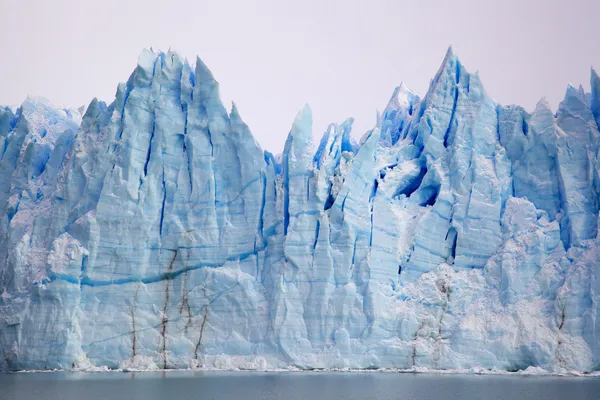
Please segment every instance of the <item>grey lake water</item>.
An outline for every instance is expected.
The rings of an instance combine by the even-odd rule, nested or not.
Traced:
[[[81,373],[59,372],[0,374],[0,400],[49,400],[158,399],[162,400],[213,399],[231,400],[236,399],[322,399],[331,400],[372,399],[419,400],[423,399],[482,400],[518,399],[529,400],[561,400],[600,399],[600,378],[590,378],[533,376],[424,374],[400,373],[283,372],[262,373],[252,372],[201,372],[173,371],[164,372],[122,373],[118,372],[100,373]]]

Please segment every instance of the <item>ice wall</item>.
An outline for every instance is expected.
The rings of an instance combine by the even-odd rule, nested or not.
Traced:
[[[109,105],[95,100],[84,110],[59,110],[40,99],[27,99],[19,109],[0,108],[0,203],[3,207],[0,232],[0,369],[32,369],[108,367],[325,368],[481,368],[515,370],[536,366],[551,371],[573,370],[588,371],[600,369],[600,271],[598,256],[600,77],[592,70],[591,95],[570,85],[556,115],[543,99],[531,114],[519,107],[499,105],[487,95],[477,74],[469,74],[450,48],[426,95],[422,99],[403,85],[397,87],[374,128],[357,143],[351,137],[352,120],[330,125],[319,143],[313,143],[311,110],[306,106],[297,114],[280,157],[261,150],[234,104],[229,113],[220,101],[217,82],[199,58],[193,67],[176,53],[144,51],[127,83],[119,85],[115,101]]]

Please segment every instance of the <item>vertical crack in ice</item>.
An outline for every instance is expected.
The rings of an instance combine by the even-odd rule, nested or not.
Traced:
[[[450,137],[453,126],[455,122],[455,117],[458,100],[459,94],[458,84],[459,80],[459,75],[457,75],[457,79],[456,84],[454,88],[453,102],[448,126],[444,134],[444,139],[443,143],[444,147],[448,147],[449,144],[452,145],[449,142],[451,138]]]
[[[193,192],[193,183],[192,172],[193,174],[192,165],[192,160],[191,156],[188,151],[187,144],[188,136],[188,104],[182,104],[182,109],[184,109],[184,116],[185,120],[184,125],[183,151],[186,158],[187,164],[188,176],[190,192],[190,198]]]
[[[564,305],[561,309],[561,320],[559,325],[558,328],[559,332],[563,328],[565,320],[565,308]]]
[[[370,229],[369,246],[371,247],[373,242],[373,238],[374,218],[374,207],[375,197],[377,193],[379,183],[377,177],[373,182],[373,186],[369,197],[370,207]]]
[[[136,357],[137,351],[137,334],[135,314],[135,310],[137,306],[139,287],[140,283],[136,284],[136,289],[134,293],[133,301],[130,307],[130,312],[131,324],[132,330],[131,329],[132,340],[131,338],[132,344],[132,359]]]
[[[135,358],[136,356],[137,339],[136,330],[135,311],[133,307],[132,307],[130,311],[131,320],[132,332],[132,358]]]
[[[133,82],[133,74],[127,82],[123,102],[123,104],[120,117],[119,124],[118,140],[121,140],[122,136],[124,132],[125,119],[125,115],[126,107],[130,94],[134,87]],[[113,152],[116,147],[116,143],[113,148]]]
[[[353,243],[353,248],[351,260],[351,269],[355,264],[355,260],[356,252],[358,237],[355,237],[355,239]]]
[[[210,126],[207,126],[206,131],[207,137],[209,142],[211,155],[210,158],[210,164],[212,176],[212,188],[213,194],[213,208],[215,212],[215,217],[217,213],[217,175],[214,166],[214,147],[212,139],[212,134],[210,130]],[[221,229],[218,224],[218,218],[217,221],[217,227],[219,230],[219,238]],[[208,119],[208,114],[207,117]]]
[[[168,276],[165,282],[165,300],[163,308],[162,313],[161,327],[160,334],[162,341],[161,353],[163,358],[163,369],[167,369],[167,345],[166,341],[168,318],[168,307],[170,295],[170,287],[172,280],[171,275],[173,272],[173,267],[177,257],[179,249],[176,249],[167,269]]]
[[[189,108],[190,104],[193,104],[193,90],[195,85],[194,76],[190,69],[189,65],[186,60],[182,66],[180,75],[179,86],[180,100],[183,114],[184,112],[184,128],[183,151],[186,157],[190,190],[190,199],[193,192],[193,181],[192,176],[193,172],[191,155],[188,151],[188,147],[187,143],[188,139],[188,130]],[[184,99],[182,95],[182,91],[185,84],[184,81],[184,70],[189,75],[188,80],[190,89],[189,92],[189,98]]]
[[[461,72],[461,65],[458,59],[456,59],[455,64],[455,68],[456,84],[457,86],[460,82]]]
[[[529,128],[528,123],[524,115],[522,113],[521,115],[522,131],[525,136],[528,136],[529,132]]]
[[[446,243],[450,240],[449,254],[448,255],[446,261],[447,264],[450,265],[454,264],[455,256],[456,258],[456,253],[458,233],[455,227],[450,226],[446,235],[445,239]]]
[[[425,327],[425,322],[426,321],[422,320],[419,327],[415,332],[412,338],[412,342],[411,361],[411,367],[415,367],[416,365],[417,351],[417,344],[419,336],[419,332],[421,332]]]
[[[495,108],[496,118],[496,132],[497,140],[498,144],[502,145],[502,140],[500,122],[500,108],[503,107],[499,104],[497,104]],[[512,162],[511,165],[512,167]]]
[[[284,232],[284,236],[287,236],[288,226],[289,228],[290,214],[289,209],[290,205],[289,182],[289,151],[284,153],[282,161],[283,163],[283,178],[284,200],[284,208],[283,212],[284,216],[284,226],[283,224]],[[290,136],[288,140],[289,140],[289,149],[291,149],[293,142],[293,136]]]
[[[374,221],[373,203],[371,203],[370,218],[370,227],[369,246],[371,247],[373,243],[373,231]]]
[[[153,111],[152,121],[152,125],[151,129],[150,136],[149,144],[146,156],[146,158],[143,170],[144,176],[145,177],[147,176],[147,172],[148,166],[150,160],[152,149],[153,141],[155,134],[155,111]]]
[[[205,328],[208,318],[209,308],[209,304],[211,303],[207,303],[203,308],[204,310],[203,317],[200,329],[198,341],[197,342],[194,351],[194,359],[198,361],[198,356],[201,351],[202,341]]]
[[[156,66],[158,62],[162,62],[162,56],[159,55],[155,61],[153,67],[152,75],[150,83],[150,95],[152,98],[151,106],[152,124],[150,133],[150,137],[149,144],[144,167],[144,177],[148,176],[147,175],[147,170],[150,159],[152,148],[153,141],[155,133],[156,115],[156,100],[154,95],[152,92],[154,85],[155,76],[156,72]]]
[[[470,173],[469,179],[469,183],[468,187],[469,193],[467,197],[464,215],[464,219],[470,218],[469,210],[470,208],[473,193],[473,189],[475,185],[474,183],[476,179],[476,172],[472,165],[474,153],[473,149],[470,149],[469,164],[467,171]],[[463,183],[467,176],[466,172],[462,179]]]
[[[261,237],[264,241],[264,213],[266,205],[266,200],[267,178],[265,173],[264,170],[260,173],[261,177],[261,203],[260,207],[258,223],[257,232],[257,236]],[[255,247],[256,249],[256,244]]]
[[[441,347],[443,343],[442,332],[443,324],[443,320],[448,311],[451,290],[449,284],[445,280],[441,280],[436,282],[436,286],[443,296],[442,302],[443,301],[441,313],[437,323],[438,330],[437,335],[435,339],[436,343],[436,354],[435,356],[436,368],[439,368],[439,361],[441,357]]]
[[[186,270],[183,275],[182,292],[182,298],[180,307],[179,312],[182,315],[185,310],[187,314],[187,321],[184,327],[184,332],[187,334],[192,322],[192,318],[191,307],[189,301],[189,294],[187,289],[188,285],[188,275],[190,271]]]
[[[325,211],[331,209],[331,208],[335,202],[335,198],[332,192],[333,188],[333,186],[330,182],[328,185],[328,196],[324,205],[324,209]]]
[[[0,161],[4,160],[4,157],[8,148],[9,142],[10,141],[6,138],[3,145],[2,153],[0,157]]]
[[[319,237],[320,225],[320,220],[318,219],[317,218],[315,232],[315,237],[312,248],[313,250],[313,257],[315,252]]]
[[[341,210],[343,214],[344,211],[346,200],[348,196],[349,192],[346,192],[346,193],[342,201],[341,206]]]
[[[557,153],[554,158],[556,175],[558,184],[558,191],[559,203],[561,207],[562,218],[559,220],[561,235],[561,239],[566,250],[568,250],[571,246],[571,232],[568,203],[564,180],[561,169],[558,157],[559,157]]]
[[[18,213],[20,204],[22,199],[22,194],[20,193],[19,192],[17,200],[14,206],[9,208],[7,205],[6,209],[7,208],[6,212],[7,214],[8,222],[11,222],[14,216]]]
[[[165,175],[164,166],[163,164],[162,181],[162,188],[163,194],[161,208],[160,215],[159,230],[159,234],[162,238],[163,232],[163,227],[165,211],[165,204],[166,202],[167,192],[165,180]]]
[[[79,287],[80,293],[81,293],[83,289],[83,285],[81,285],[81,283],[82,279],[86,272],[88,259],[88,255],[84,255],[82,258],[80,273],[79,278]]]
[[[557,336],[557,346],[554,353],[555,358],[558,362],[563,368],[568,369],[567,363],[562,356],[563,339],[562,329],[564,325],[566,317],[564,304],[561,308],[560,322],[558,327]]]

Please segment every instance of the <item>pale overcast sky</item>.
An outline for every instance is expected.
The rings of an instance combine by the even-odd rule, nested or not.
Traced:
[[[531,110],[543,95],[556,107],[563,96],[568,82],[583,84],[588,91],[590,66],[600,67],[600,0],[550,0],[356,1],[305,0],[301,1],[255,0],[244,1],[68,0],[0,0],[0,53],[0,104],[20,104],[27,94],[45,96],[58,105],[86,105],[94,96],[111,103],[118,83],[126,80],[136,65],[137,57],[144,46],[167,50],[170,46],[192,61],[199,55],[211,69],[221,85],[222,98],[227,108],[234,99],[241,114],[263,147],[274,152],[280,152],[295,115],[305,102],[313,109],[315,136],[320,137],[329,122],[355,117],[355,136],[360,136],[375,123],[376,110],[384,108],[394,88],[402,81],[419,94],[424,95],[450,44],[469,71],[478,70],[488,93],[502,104],[517,103]]]

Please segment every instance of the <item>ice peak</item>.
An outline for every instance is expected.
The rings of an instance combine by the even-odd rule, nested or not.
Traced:
[[[352,127],[354,122],[354,118],[348,118],[339,125],[339,129],[341,130],[342,148],[342,151],[350,151],[355,152],[356,150],[355,145],[351,136]]]
[[[566,89],[565,96],[563,100],[560,105],[561,107],[566,106],[573,103],[574,101],[580,103],[587,104],[587,101],[585,97],[585,92],[582,86],[576,87],[571,83],[569,82]]]
[[[413,105],[416,94],[403,83],[405,82],[401,82],[401,84],[395,88],[391,98],[388,105],[394,107],[395,109],[404,108],[406,109],[411,107]]]
[[[539,109],[546,109],[550,110],[551,108],[551,107],[546,97],[544,95],[536,104],[536,110]]]
[[[457,59],[457,57],[453,49],[453,45],[449,45],[444,58],[444,62],[451,59]]]
[[[445,56],[440,67],[431,83],[427,96],[435,95],[438,90],[444,91],[447,83],[454,87],[460,84],[468,88],[469,85],[470,75],[463,66],[451,47],[450,47]]]
[[[157,53],[154,52],[152,48],[148,49],[143,49],[138,58],[138,64],[137,62],[138,67],[145,71],[152,71],[154,67],[155,62],[157,58]]]
[[[310,106],[306,103],[301,110],[297,114],[292,125],[292,127],[289,133],[288,140],[291,144],[291,141],[298,142],[303,142],[307,143],[310,142],[312,135],[312,112]],[[286,141],[286,148],[288,147]]]
[[[308,159],[307,154],[309,154],[312,149],[312,113],[310,108],[307,103],[297,114],[293,123],[290,131],[286,140],[283,153],[284,165],[287,165],[288,160],[299,160],[303,158]]]
[[[594,68],[591,68],[591,76],[590,81],[592,93],[600,91],[600,77],[597,72]]]
[[[293,126],[294,127],[301,127],[312,126],[312,111],[309,105],[305,104],[302,108],[297,114],[294,121]]]
[[[240,116],[238,108],[235,102],[233,100],[232,103],[230,114],[230,117],[232,121],[242,121]]]
[[[453,50],[452,46],[450,46],[447,51],[445,55],[441,65],[438,71],[438,74],[443,71],[449,68],[458,67],[462,67],[462,65],[458,57]]]
[[[591,78],[590,82],[591,90],[591,100],[590,104],[592,112],[597,123],[600,128],[600,78],[598,74],[594,68],[591,68]]]
[[[354,118],[350,117],[343,121],[340,125],[344,131],[344,132],[347,131],[351,130],[352,126],[354,122]]]
[[[201,59],[198,55],[196,58],[195,76],[195,80],[198,84],[207,83],[205,82],[215,81],[214,77],[211,71]]]
[[[592,99],[596,98],[597,100],[600,95],[600,77],[597,72],[594,68],[591,68],[590,86],[591,88]]]
[[[99,113],[105,109],[106,109],[106,103],[102,101],[101,101],[96,97],[94,97],[88,106],[85,110],[85,115],[84,113],[83,118],[96,118],[99,114]]]

